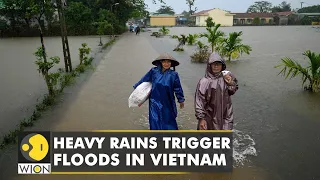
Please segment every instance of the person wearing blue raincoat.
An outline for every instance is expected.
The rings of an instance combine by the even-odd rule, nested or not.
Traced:
[[[130,32],[134,32],[134,26],[132,25],[130,25],[129,30]]]
[[[174,68],[180,64],[176,59],[166,53],[161,55],[151,63],[157,67],[151,68],[149,72],[143,76],[141,80],[132,87],[137,88],[141,83],[146,82],[152,82],[152,89],[149,98],[149,122],[150,130],[178,130],[178,127],[176,119],[177,115],[177,109],[175,99],[175,95],[176,97],[181,109],[184,108],[184,100],[185,102],[184,93],[180,81],[179,75],[176,71],[171,69],[172,66]]]

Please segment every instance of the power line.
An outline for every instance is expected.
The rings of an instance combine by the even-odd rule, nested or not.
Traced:
[[[312,6],[314,6],[314,4],[306,3],[305,1],[305,4]]]

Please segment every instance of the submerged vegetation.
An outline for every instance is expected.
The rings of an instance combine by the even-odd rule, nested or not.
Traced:
[[[57,99],[61,94],[65,88],[73,84],[78,76],[83,73],[90,69],[94,69],[92,65],[93,57],[90,57],[91,50],[86,43],[83,43],[81,48],[79,48],[79,58],[80,62],[78,66],[73,70],[71,72],[67,73],[60,69],[56,72],[50,72],[49,70],[51,69],[60,62],[59,57],[50,57],[51,61],[47,61],[46,56],[44,52],[42,47],[39,47],[34,54],[36,58],[35,64],[38,66],[38,70],[42,75],[47,86],[48,94],[44,95],[41,102],[36,105],[35,109],[30,117],[22,120],[15,130],[10,131],[9,133],[3,136],[0,142],[0,149],[4,149],[8,145],[17,142],[17,137],[19,133],[29,127],[33,126],[36,121],[41,117],[44,112],[57,103]],[[116,41],[114,38],[104,45],[104,49]]]
[[[308,64],[305,68],[300,64],[294,60],[288,57],[282,58],[281,61],[283,62],[274,68],[282,68],[279,74],[284,75],[286,80],[290,75],[290,79],[298,76],[301,75],[302,79],[302,84],[304,87],[304,89],[309,91],[316,92],[320,92],[320,52],[319,54],[312,52],[308,50],[302,54],[308,58]]]
[[[173,39],[177,39],[179,43],[173,51],[184,51],[183,47],[185,44],[187,40],[187,37],[183,34],[179,35],[181,36],[173,35],[172,37]]]
[[[197,44],[197,51],[192,55],[191,56],[191,60],[192,62],[196,62],[205,63],[208,58],[209,58],[210,54],[209,47],[200,41],[198,41]]]
[[[205,33],[200,34],[200,37],[205,37],[207,40],[207,44],[209,44],[211,48],[211,52],[208,50],[208,46],[205,48],[200,48],[199,43],[198,44],[198,50],[192,55],[191,56],[191,60],[194,62],[206,62],[202,59],[210,56],[206,55],[213,52],[217,52],[223,56],[227,57],[227,58],[230,62],[232,59],[236,59],[240,57],[243,53],[249,54],[252,49],[249,45],[242,44],[242,39],[240,38],[243,34],[242,31],[229,33],[229,36],[225,38],[225,34],[221,31],[219,29],[221,25],[219,24],[215,24],[212,20],[212,18],[207,18],[206,22],[207,26],[206,28],[207,32]],[[203,55],[200,53],[204,53]]]

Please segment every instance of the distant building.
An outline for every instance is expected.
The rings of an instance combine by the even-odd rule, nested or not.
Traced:
[[[320,13],[296,13],[297,15],[311,17],[311,18],[316,17],[320,17]]]
[[[236,25],[253,25],[254,23],[254,19],[257,18],[255,19],[259,18],[259,24],[255,24],[257,25],[272,24],[274,23],[274,15],[271,13],[232,13],[235,14],[233,21],[233,24]]]
[[[161,14],[154,14],[150,16],[150,26],[176,26],[176,17],[175,15]]]
[[[296,13],[289,11],[287,12],[275,12],[274,15],[275,24],[278,25],[288,25],[289,23],[289,16],[290,16]]]
[[[213,9],[205,10],[199,12],[192,15],[192,17],[195,17],[195,22],[196,26],[206,26],[206,19],[209,17],[211,17],[215,23],[220,24],[222,25],[220,26],[233,26],[233,16],[235,15],[230,13],[230,12],[216,8]]]
[[[310,24],[319,25],[320,23],[319,21],[320,17],[320,13],[295,13],[297,19],[303,22],[300,22],[304,25],[312,25]],[[311,22],[308,22],[309,21]]]
[[[181,26],[189,24],[188,23],[188,19],[185,15],[181,14],[177,14],[175,15],[176,17],[176,25]]]

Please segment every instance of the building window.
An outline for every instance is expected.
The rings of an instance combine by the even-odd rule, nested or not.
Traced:
[[[241,19],[240,22],[240,24],[245,24],[245,19]]]
[[[269,24],[273,24],[273,19],[269,19]]]
[[[266,19],[261,19],[261,24],[265,24],[266,23]]]
[[[238,19],[234,19],[233,22],[234,24],[238,24]]]
[[[247,23],[250,24],[251,24],[253,20],[251,19],[247,19]]]

